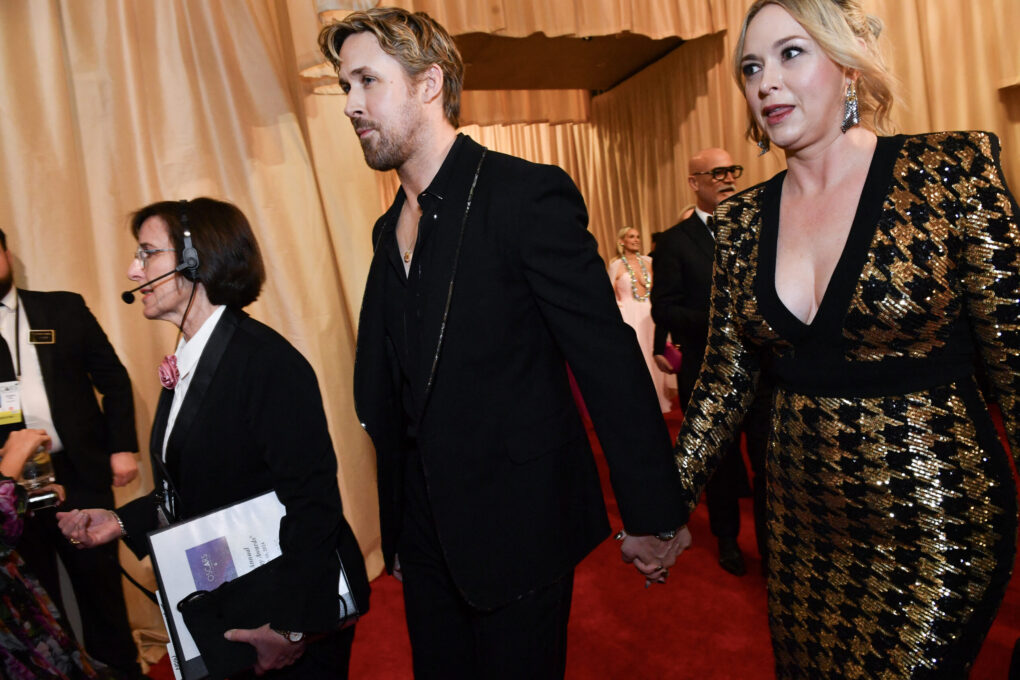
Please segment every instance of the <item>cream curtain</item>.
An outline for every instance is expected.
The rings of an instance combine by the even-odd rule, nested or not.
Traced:
[[[470,126],[463,130],[491,148],[540,162],[561,164],[571,175],[587,200],[591,227],[607,260],[613,254],[616,230],[625,225],[640,229],[647,250],[653,234],[675,224],[683,208],[695,200],[687,185],[686,159],[706,146],[723,146],[746,171],[739,183],[743,188],[771,177],[786,165],[776,150],[762,157],[744,138],[746,119],[744,100],[730,73],[732,51],[748,0],[717,0],[711,3],[712,20],[723,30],[690,41],[614,89],[592,98],[590,123]],[[1014,28],[1020,24],[1020,3],[1013,0],[866,0],[867,9],[884,20],[883,45],[899,84],[899,98],[893,112],[899,131],[910,133],[944,129],[986,129],[999,134],[1003,144],[1003,163],[1012,188],[1020,185],[1020,50],[1015,49]],[[380,176],[380,193],[387,206],[397,185],[391,174]]]
[[[168,324],[145,322],[138,307],[127,307],[118,299],[135,245],[127,229],[128,213],[151,201],[208,195],[236,202],[252,221],[266,260],[269,283],[251,312],[290,339],[316,368],[339,461],[339,480],[346,511],[375,572],[381,568],[372,449],[356,420],[351,397],[355,323],[370,250],[367,232],[377,207],[361,197],[376,194],[376,184],[338,110],[301,91],[295,46],[314,51],[317,23],[313,4],[303,1],[248,1],[12,0],[0,4],[0,224],[8,234],[19,286],[81,291],[108,334],[134,381],[138,427],[146,466],[148,433],[160,387],[154,371],[163,355],[173,350],[176,330]],[[156,609],[128,586],[133,625],[142,630],[162,628]],[[149,473],[118,496],[120,502],[152,488]],[[151,585],[149,571],[124,551],[124,565]]]

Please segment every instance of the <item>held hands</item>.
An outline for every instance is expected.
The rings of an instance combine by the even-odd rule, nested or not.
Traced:
[[[254,669],[256,675],[260,676],[270,670],[279,669],[292,664],[299,659],[306,649],[306,641],[292,642],[279,633],[271,629],[268,623],[256,629],[233,629],[225,632],[224,637],[228,640],[235,642],[243,642],[251,645],[256,648],[257,659]]]
[[[664,541],[653,535],[631,535],[622,530],[616,537],[621,541],[621,551],[623,561],[634,564],[635,568],[646,577],[646,587],[653,582],[665,584],[669,568],[674,565],[679,554],[691,545],[691,536],[687,526],[682,526],[673,539]]]
[[[120,452],[110,455],[110,464],[113,477],[113,487],[122,487],[126,485],[136,478],[138,474],[138,465],[133,452]]]
[[[93,547],[111,542],[121,537],[123,533],[121,525],[113,511],[99,508],[100,509],[75,509],[68,512],[60,512],[56,513],[59,528],[65,537],[74,545],[80,549]]]

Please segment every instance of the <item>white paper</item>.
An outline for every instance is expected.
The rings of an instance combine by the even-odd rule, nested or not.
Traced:
[[[157,562],[165,596],[181,646],[182,662],[199,656],[199,652],[176,605],[195,590],[213,590],[222,583],[247,573],[280,555],[279,524],[286,511],[273,491],[255,498],[170,527],[150,535],[153,559]]]

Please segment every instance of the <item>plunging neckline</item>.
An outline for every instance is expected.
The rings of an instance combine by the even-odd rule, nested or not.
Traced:
[[[795,340],[827,331],[838,331],[855,290],[869,252],[892,178],[892,171],[905,139],[903,135],[892,137],[879,137],[874,151],[846,241],[821,298],[815,314],[810,322],[804,322],[789,309],[779,296],[775,283],[777,259],[780,207],[783,184],[787,174],[786,169],[768,181],[764,188],[761,211],[762,217],[758,274],[755,283],[755,290],[763,315],[780,335]]]

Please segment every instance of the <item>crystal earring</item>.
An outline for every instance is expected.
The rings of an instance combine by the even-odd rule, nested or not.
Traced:
[[[842,133],[845,133],[860,122],[858,100],[855,83],[854,81],[850,81],[846,93],[843,120],[841,126]]]
[[[766,137],[762,137],[757,143],[759,150],[759,156],[762,156],[769,152],[770,148],[770,140]]]

